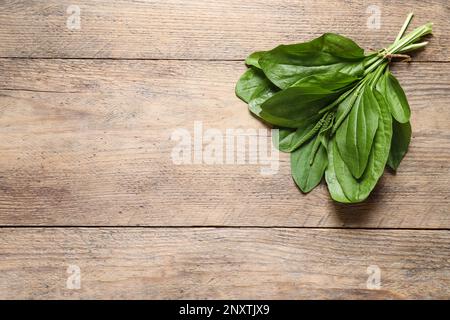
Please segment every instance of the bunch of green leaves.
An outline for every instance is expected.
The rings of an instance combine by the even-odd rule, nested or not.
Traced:
[[[294,181],[303,192],[307,193],[319,184],[324,175],[332,198],[336,201],[346,203],[357,203],[366,199],[383,173],[386,165],[396,170],[407,151],[411,136],[410,109],[406,96],[398,81],[389,70],[389,64],[393,58],[410,58],[405,53],[425,47],[428,42],[419,42],[422,37],[431,33],[433,24],[428,23],[404,35],[413,15],[409,14],[394,43],[388,47],[368,54],[352,40],[337,34],[327,33],[309,42],[289,45],[281,45],[269,51],[252,53],[245,61],[249,68],[242,76],[236,86],[236,95],[249,104],[249,109],[255,116],[279,129],[274,141],[279,150],[291,153],[291,170]]]

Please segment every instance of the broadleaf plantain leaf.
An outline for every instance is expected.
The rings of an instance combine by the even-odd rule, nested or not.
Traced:
[[[368,160],[375,134],[378,128],[379,108],[377,101],[370,87],[367,84],[360,93],[362,99],[357,99],[347,117],[336,132],[336,141],[340,155],[354,177],[357,179],[361,177],[367,165]]]
[[[355,179],[348,167],[340,155],[335,135],[332,141],[333,155],[333,162],[335,174],[345,196],[350,202],[355,203],[363,201],[368,197],[383,173],[388,158],[390,147],[390,143],[392,136],[392,119],[387,105],[382,94],[375,90],[374,95],[378,103],[380,116],[379,123],[369,157],[366,169],[360,179]]]
[[[323,176],[328,163],[326,150],[319,140],[319,136],[309,141],[295,151],[291,153],[291,170],[292,176],[296,184],[298,185],[302,192],[307,193],[319,184]],[[317,151],[314,150],[314,145],[318,142],[319,144]]]
[[[356,77],[360,77],[364,71],[364,50],[351,40],[341,35],[331,33],[327,33],[311,41],[299,44],[285,45],[281,45],[272,50],[268,51],[261,56],[259,60],[259,64],[270,81],[280,88],[284,90],[300,80],[312,75],[327,74],[333,75],[339,72]]]
[[[392,74],[388,69],[384,75],[383,80],[384,88],[385,92],[380,92],[385,96],[389,106],[391,113],[395,120],[401,123],[405,123],[409,121],[411,112],[410,107],[405,94],[401,86],[396,78]]]
[[[410,122],[400,123],[393,119],[393,132],[391,146],[389,155],[387,164],[388,163],[389,167],[394,170],[398,170],[397,169],[405,155],[408,149],[410,143],[411,137],[411,127]]]

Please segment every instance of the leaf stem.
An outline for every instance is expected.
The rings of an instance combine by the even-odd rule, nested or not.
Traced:
[[[373,88],[376,84],[378,80],[382,74],[385,68],[388,64],[389,63],[385,61],[385,62],[378,67],[378,68],[373,74],[370,81],[370,86]]]
[[[392,54],[397,53],[403,49],[411,44],[415,43],[417,40],[426,35],[431,33],[432,31],[432,23],[428,23],[426,24],[421,26],[409,33],[397,42],[395,42],[388,48],[387,53],[388,54]]]
[[[428,44],[428,41],[425,41],[423,42],[411,44],[402,48],[402,49],[397,52],[401,53],[405,53],[416,50],[420,49],[424,47]]]
[[[421,26],[415,29],[411,32],[404,36],[404,34],[412,19],[414,15],[411,12],[407,17],[403,25],[394,42],[387,49],[383,49],[378,52],[378,55],[369,59],[366,64],[366,68],[364,72],[364,76],[366,76],[372,72],[380,66],[386,59],[390,61],[393,58],[405,58],[409,61],[410,57],[405,55],[399,55],[402,53],[411,51],[416,50],[422,48],[428,44],[428,42],[414,43],[418,40],[424,36],[432,32],[432,23],[428,23]]]
[[[331,104],[324,108],[319,111],[319,114],[325,113],[326,112],[333,108],[345,99],[356,87],[356,86],[352,88],[345,92],[341,95],[340,94],[339,98],[332,102]]]
[[[364,76],[366,76],[378,67],[386,58],[385,56],[382,58],[378,58],[380,59],[373,64],[368,67],[364,72]]]
[[[379,59],[380,59],[380,54],[381,54],[383,50],[381,50],[374,54],[376,55],[365,62],[365,65],[364,65],[366,68],[373,64],[375,62]]]
[[[407,17],[401,29],[394,42],[395,43],[399,41],[403,36],[412,19],[414,15],[411,11]]]

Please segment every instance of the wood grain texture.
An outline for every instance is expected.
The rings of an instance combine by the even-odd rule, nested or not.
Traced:
[[[193,135],[195,121],[203,121],[204,130],[214,127],[224,133],[227,128],[261,129],[266,127],[248,113],[245,104],[234,96],[234,84],[245,68],[241,62],[73,60],[44,60],[0,59],[0,66],[0,201],[0,225],[195,226],[267,226],[433,228],[450,228],[450,108],[450,63],[425,63],[397,64],[394,71],[405,89],[412,108],[413,139],[410,150],[396,175],[386,172],[371,198],[365,203],[353,205],[339,205],[332,202],[324,183],[307,195],[301,194],[290,177],[290,167],[287,154],[280,154],[280,166],[278,174],[267,176],[260,175],[261,164],[253,165],[174,165],[170,154],[177,143],[169,138],[176,128],[185,128]]]
[[[361,298],[365,299],[448,298],[450,294],[450,234],[445,231],[379,231],[295,229],[183,228],[128,228],[124,229],[46,228],[2,228],[0,232],[0,299],[16,298],[51,299],[61,298],[144,299],[215,299],[338,299]],[[70,290],[66,288],[68,265],[78,265],[81,271],[81,290]],[[381,288],[377,290],[367,290],[368,267],[377,265],[381,272]]]
[[[447,0],[412,1],[276,0],[188,0],[76,0],[2,0],[0,8],[0,299],[213,299],[381,299],[450,298],[450,54],[450,7]],[[245,67],[242,61],[252,51],[269,49],[279,44],[306,41],[330,30],[351,37],[366,49],[379,49],[393,41],[408,12],[417,14],[412,26],[434,21],[434,35],[426,49],[413,57],[416,63],[395,65],[394,70],[407,94],[412,108],[413,138],[411,148],[397,174],[386,173],[368,202],[342,206],[331,202],[324,183],[308,195],[301,194],[290,177],[289,155],[280,154],[279,173],[263,177],[259,170],[268,164],[214,165],[175,165],[170,157],[176,142],[169,139],[174,130],[184,128],[194,136],[194,122],[201,121],[205,129],[266,129],[234,94],[234,85]],[[68,7],[75,4],[81,7],[81,30],[67,29]],[[81,290],[66,288],[69,264],[81,267]],[[381,290],[367,290],[368,266],[379,266],[381,273]],[[373,4],[380,10],[380,30],[367,26]],[[266,132],[254,132],[254,136],[265,137]]]
[[[106,58],[157,59],[242,59],[253,51],[269,49],[281,43],[303,42],[327,32],[334,32],[349,36],[365,48],[381,49],[393,41],[408,13],[414,11],[416,15],[413,26],[433,20],[435,37],[424,53],[417,56],[415,60],[434,61],[450,61],[448,46],[450,39],[450,7],[447,0],[411,1],[390,1],[386,0],[368,1],[322,0],[317,1],[281,0],[249,0],[244,3],[240,0],[171,0],[165,1],[143,0],[79,0],[75,2],[71,0],[29,0],[25,1],[3,0],[0,4],[0,57]],[[67,7],[76,4],[81,8],[81,30],[71,30],[67,29]],[[374,28],[369,20],[373,13],[373,5],[380,14],[380,29]]]

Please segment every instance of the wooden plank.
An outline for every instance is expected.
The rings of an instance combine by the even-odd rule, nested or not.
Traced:
[[[164,61],[30,60],[2,59],[0,63],[0,188],[0,225],[103,225],[194,226],[198,225],[263,226],[438,228],[450,228],[450,202],[448,182],[450,178],[450,109],[449,84],[450,64],[399,64],[394,70],[406,90],[413,112],[412,120],[414,131],[411,149],[396,175],[387,172],[371,198],[365,203],[348,206],[331,202],[324,183],[308,195],[301,194],[291,179],[288,154],[280,154],[279,173],[267,176],[261,175],[260,170],[263,164],[219,165],[197,164],[175,165],[170,155],[178,142],[169,139],[176,128],[185,128],[194,136],[194,121],[202,121],[204,129],[215,128],[225,133],[228,128],[261,129],[266,127],[248,113],[245,104],[234,96],[234,84],[244,68],[241,62]]]
[[[426,61],[450,61],[447,43],[450,43],[450,8],[447,0],[413,1],[354,1],[332,0],[304,1],[296,0],[218,0],[214,1],[200,0],[137,1],[131,0],[110,1],[106,0],[49,0],[45,1],[35,0],[20,1],[5,0],[0,2],[0,44],[0,57],[130,58],[135,59],[244,59],[250,52],[269,49],[279,44],[307,41],[325,32],[336,32],[350,37],[366,48],[381,49],[393,41],[408,13],[413,11],[417,14],[412,27],[432,20],[435,25],[435,36],[428,48],[415,59]],[[74,4],[79,6],[81,22],[79,30],[67,28],[67,21],[74,13],[68,14],[67,9]],[[379,28],[369,19],[380,16]]]
[[[450,234],[446,231],[398,231],[310,229],[168,228],[123,228],[119,229],[85,228],[8,228],[0,230],[0,298],[38,299],[75,298],[92,299],[302,299],[348,299],[352,298],[371,299],[437,298],[446,299],[450,298]],[[79,266],[81,284],[79,290],[67,288],[67,269],[69,265]],[[368,289],[367,282],[369,278],[369,272],[380,271],[381,288],[375,291],[372,281]]]

